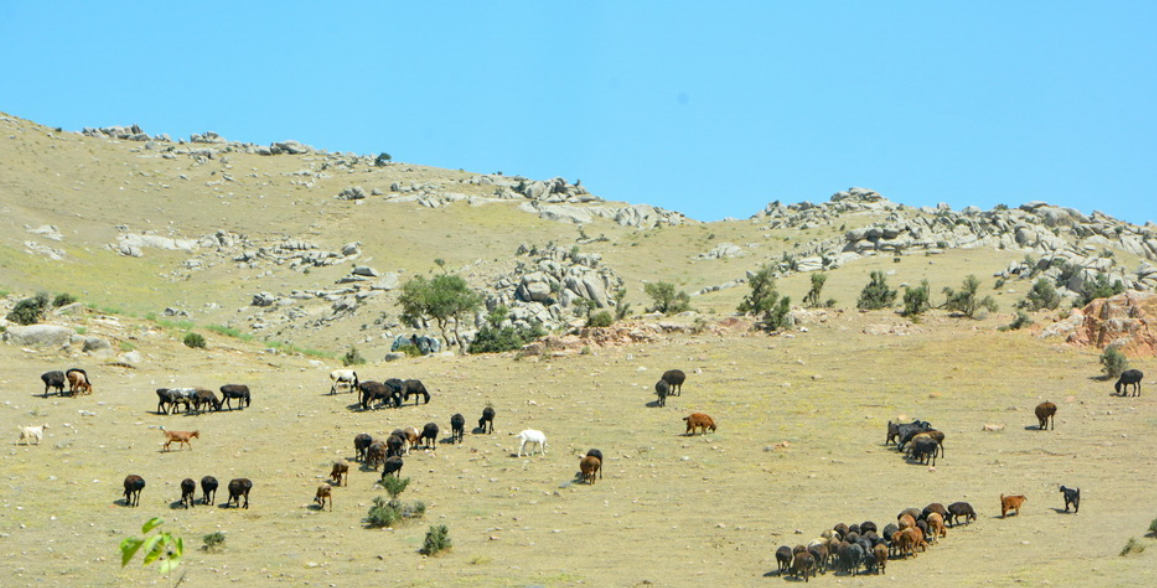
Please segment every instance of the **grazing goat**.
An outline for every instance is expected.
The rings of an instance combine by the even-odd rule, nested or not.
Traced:
[[[914,437],[909,448],[908,459],[933,466],[935,466],[936,457],[938,453],[939,445],[934,439],[926,435],[921,434]]]
[[[655,385],[655,394],[658,396],[657,407],[665,407],[666,399],[670,392],[670,386],[665,380],[659,380]]]
[[[124,497],[126,506],[139,506],[140,495],[145,485],[145,480],[141,477],[137,475],[127,475],[123,483],[124,491]]]
[[[598,457],[587,455],[581,459],[580,463],[581,479],[587,483],[593,485],[595,481],[597,474],[601,468],[601,461]]]
[[[808,553],[812,555],[816,565],[816,571],[821,574],[825,573],[825,568],[829,560],[830,553],[828,547],[828,543],[826,541],[813,544],[809,544],[807,549]]]
[[[866,521],[860,524],[860,532],[865,535],[870,532],[877,532],[877,526],[874,522],[870,521]]]
[[[42,440],[44,429],[49,428],[48,423],[36,426],[19,426],[17,427],[20,433],[18,444],[22,442],[27,445],[30,440],[35,439],[37,446],[40,442]]]
[[[523,450],[528,443],[535,444],[539,447],[541,454],[546,455],[547,438],[544,433],[540,431],[531,429],[527,429],[520,432],[517,436],[520,441],[518,452],[518,457],[521,457]],[[527,453],[528,457],[533,455],[533,447],[531,451]]]
[[[330,374],[332,382],[330,394],[336,394],[339,388],[344,388],[351,392],[358,389],[359,381],[355,370],[333,370]]]
[[[182,494],[180,502],[186,508],[193,507],[194,503],[196,486],[196,482],[190,478],[185,478],[180,484]]]
[[[399,431],[400,430],[395,430],[392,434],[403,436],[407,443],[405,454],[408,455],[410,450],[417,447],[421,437],[419,431],[414,427],[407,427]]]
[[[839,561],[844,570],[856,576],[865,556],[863,547],[857,543],[849,543],[842,545],[839,552]]]
[[[249,494],[253,484],[248,478],[237,478],[230,481],[227,487],[229,492],[229,499],[226,506],[233,505],[234,508],[241,508],[248,509],[249,505]],[[244,499],[244,505],[240,505],[242,496]]]
[[[224,405],[233,410],[231,403],[232,400],[237,400],[238,409],[250,406],[251,398],[249,389],[247,385],[239,384],[227,384],[218,388],[222,395]],[[217,409],[220,410],[220,404]],[[244,407],[241,406],[244,402]]]
[[[805,549],[802,552],[794,553],[794,558],[792,564],[792,573],[798,579],[802,573],[806,584],[809,574],[814,577],[816,564],[813,556]]]
[[[488,406],[483,409],[482,417],[479,420],[479,428],[482,433],[492,434],[494,430],[494,426],[493,422],[495,415],[495,411],[492,407]]]
[[[392,433],[387,439],[385,443],[386,447],[385,457],[402,456],[405,452],[406,440],[401,436]]]
[[[425,424],[419,438],[423,448],[437,449],[438,437],[440,430],[439,426],[433,422]]]
[[[932,542],[937,543],[939,538],[943,538],[947,536],[946,529],[943,516],[936,512],[931,512],[926,519],[929,529],[929,536]]]
[[[390,390],[385,384],[375,381],[370,380],[361,382],[357,385],[360,392],[360,403],[363,410],[368,410],[372,402],[376,400],[379,401],[378,406],[387,405],[391,403],[394,397]]]
[[[430,395],[423,383],[419,380],[415,379],[408,379],[403,382],[402,393],[402,404],[411,396],[415,396],[415,405],[417,405],[419,396],[423,397],[423,404],[428,404],[430,400]]]
[[[373,438],[368,434],[363,433],[355,436],[354,442],[355,450],[355,460],[365,460],[367,450],[371,443],[373,443]]]
[[[200,483],[203,495],[202,498],[203,503],[207,505],[212,505],[215,501],[215,494],[219,485],[217,479],[212,476],[204,476]]]
[[[203,406],[214,410],[219,411],[221,407],[221,401],[212,391],[205,389],[196,389],[193,398],[194,409],[200,414]]]
[[[599,478],[602,479],[602,469],[601,464],[603,463],[604,459],[602,452],[600,450],[592,448],[585,455],[595,457],[600,461],[600,466],[598,472]]]
[[[1035,407],[1035,414],[1039,422],[1039,430],[1046,430],[1046,424],[1051,423],[1052,427],[1055,431],[1055,414],[1057,410],[1057,406],[1050,402],[1044,402]]]
[[[900,425],[898,429],[899,430],[897,450],[903,451],[906,444],[910,442],[916,435],[927,432],[933,431],[934,427],[927,421],[914,421],[913,423]]]
[[[1127,395],[1128,387],[1132,384],[1134,393],[1131,396],[1140,396],[1140,387],[1143,377],[1143,372],[1136,369],[1131,369],[1123,371],[1114,386],[1115,390],[1118,395]]]
[[[708,415],[704,413],[694,413],[682,419],[686,422],[686,428],[685,435],[693,435],[697,429],[701,429],[703,435],[709,428],[711,432],[716,432],[716,425],[713,419]]]
[[[188,445],[192,451],[191,439],[195,438],[199,438],[199,430],[191,431],[177,431],[167,430],[162,427],[161,431],[165,436],[166,440],[163,446],[164,451],[169,451],[172,442],[178,442],[179,451],[184,445]]]
[[[887,435],[885,445],[895,442],[899,444],[899,440],[912,430],[919,431],[929,430],[933,427],[926,421],[915,420],[911,423],[907,423],[893,422],[889,420],[887,424]]]
[[[964,517],[966,523],[976,520],[977,516],[972,506],[966,502],[956,502],[951,504],[947,507],[949,514],[945,519],[953,526],[960,524],[959,517]]]
[[[675,369],[666,371],[661,377],[661,380],[669,385],[669,390],[672,394],[681,396],[681,388],[686,378],[686,374],[680,370]]]
[[[918,529],[913,526],[908,528],[902,528],[893,535],[893,540],[896,546],[897,554],[900,557],[906,557],[910,554],[913,558],[918,556],[916,550]]]
[[[454,443],[459,444],[463,442],[464,436],[465,420],[464,416],[459,413],[455,413],[450,419],[452,434],[451,438]]]
[[[345,485],[348,485],[349,464],[344,461],[338,461],[333,463],[333,466],[330,474],[331,482],[339,486],[343,485],[343,479],[347,480]]]
[[[384,462],[387,457],[387,443],[380,440],[374,440],[368,447],[366,452],[365,463],[376,471],[380,463]]]
[[[1005,518],[1009,512],[1015,510],[1017,515],[1019,515],[1019,509],[1027,498],[1023,495],[1018,495],[1006,496],[1001,493],[1001,519]]]
[[[873,547],[873,557],[875,561],[875,570],[877,574],[881,574],[886,573],[886,567],[889,555],[889,549],[885,544],[879,543]]]
[[[196,391],[191,388],[159,388],[155,390],[159,399],[157,411],[158,414],[168,414],[176,412],[177,405],[183,405],[187,413],[192,403],[193,397]]]
[[[400,478],[400,472],[404,464],[404,459],[400,456],[394,456],[387,458],[384,462],[383,471],[381,477],[383,479],[388,475],[394,474],[393,475]]]
[[[78,368],[70,368],[65,374],[69,384],[69,395],[84,394],[92,394],[92,386],[85,370]]]
[[[325,484],[323,484],[318,486],[315,497],[315,502],[320,505],[320,510],[324,510],[327,499],[328,500],[331,513],[332,511],[332,486]]]
[[[785,545],[778,548],[775,553],[778,568],[778,572],[781,576],[791,570],[793,559],[792,549],[788,546]]]
[[[1063,495],[1065,506],[1065,512],[1069,512],[1070,504],[1073,508],[1075,513],[1079,513],[1080,497],[1080,489],[1071,489],[1062,485],[1059,490]]]
[[[66,377],[63,371],[56,370],[42,373],[41,379],[45,385],[44,397],[48,397],[50,388],[55,388],[58,395],[63,395],[63,392],[66,381]]]
[[[918,518],[927,520],[930,515],[934,513],[939,514],[943,520],[947,520],[949,512],[941,503],[931,503],[925,507]]]

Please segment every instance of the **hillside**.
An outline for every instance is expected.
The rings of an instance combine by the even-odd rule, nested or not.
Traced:
[[[1157,425],[1153,396],[1118,397],[1100,376],[1099,349],[1126,332],[1145,344],[1129,348],[1132,366],[1154,374],[1153,337],[1142,336],[1157,284],[1157,228],[1038,203],[990,210],[909,207],[864,188],[838,192],[821,203],[770,204],[747,219],[704,223],[648,205],[607,202],[562,179],[538,180],[433,168],[366,155],[320,152],[292,141],[265,146],[230,141],[209,133],[177,141],[129,127],[68,132],[0,114],[0,283],[4,314],[34,292],[69,293],[79,301],[50,312],[43,339],[17,339],[18,327],[4,321],[1,428],[11,435],[0,482],[0,571],[22,585],[117,586],[167,582],[151,570],[119,566],[117,544],[153,515],[186,540],[186,585],[493,586],[765,586],[775,581],[775,548],[805,543],[838,522],[889,522],[904,508],[969,500],[980,515],[914,559],[892,559],[883,578],[827,572],[818,583],[934,582],[941,585],[1151,586],[1157,549],[1118,557],[1130,537],[1144,544],[1157,493],[1144,474],[1157,464],[1141,442]],[[553,339],[524,354],[435,355],[384,361],[394,336],[437,331],[401,324],[396,299],[406,279],[443,272],[436,260],[512,312],[512,320],[559,325]],[[411,452],[402,473],[413,480],[402,499],[426,502],[425,521],[368,530],[362,520],[380,489],[371,468],[352,464],[349,486],[335,487],[333,511],[319,511],[309,503],[335,459],[353,459],[353,436],[436,422],[446,435],[455,412],[467,418],[466,442]],[[892,287],[930,281],[935,305],[972,273],[1001,308],[971,321],[936,309],[914,322],[890,310],[856,311],[855,300],[873,271],[884,272]],[[620,285],[636,311],[649,304],[642,285],[658,280],[692,293],[692,313],[677,317],[637,316],[606,333],[580,338],[571,327],[580,296],[604,305]],[[363,411],[352,393],[330,394],[330,373],[354,344],[369,361],[358,368],[361,379],[420,378],[434,395],[430,403]],[[750,272],[769,262],[777,267],[779,289],[796,301],[794,327],[774,335],[750,330],[751,319],[734,316]],[[253,406],[241,411],[158,414],[156,388],[217,387],[242,382],[253,388]],[[205,475],[252,478],[251,509],[178,506],[180,481]],[[915,463],[883,443],[888,420],[928,419],[946,434],[945,453],[934,466]],[[1050,277],[1070,303],[1031,315],[1036,325],[1007,332],[1015,307],[1039,277]],[[94,381],[92,396],[45,395],[41,373],[83,366]],[[1067,308],[1102,275],[1130,291],[1071,315]],[[427,526],[448,525],[455,548],[439,558],[418,555]],[[605,453],[604,477],[592,486],[574,481],[580,456],[593,446]],[[671,367],[688,372],[683,394],[655,407],[654,382]],[[547,455],[517,458],[514,434],[539,428],[550,438]],[[192,450],[161,452],[161,428],[200,431]],[[830,276],[822,294],[834,307],[798,307],[819,268]],[[684,436],[684,415],[710,413],[720,428],[704,436]],[[121,482],[130,473],[147,479],[139,508],[123,505]],[[1032,408],[1048,399],[1059,406],[1054,430],[1038,431]],[[1023,514],[1000,520],[1000,494],[1028,495]],[[16,427],[49,424],[40,446],[16,444]],[[1060,485],[1083,488],[1081,514],[1064,514]],[[469,430],[487,404],[498,410],[494,436]],[[218,530],[228,537],[220,554],[200,550],[201,537]],[[205,335],[205,350],[181,344],[188,331]]]

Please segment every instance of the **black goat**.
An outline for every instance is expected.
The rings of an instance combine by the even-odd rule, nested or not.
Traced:
[[[354,442],[355,450],[355,460],[365,460],[368,447],[373,443],[373,438],[368,434],[363,433],[355,436]]]
[[[670,396],[670,386],[665,380],[659,380],[655,385],[655,393],[658,397],[657,406],[661,407],[665,407],[666,399],[669,394]]]
[[[197,389],[193,397],[194,408],[197,412],[201,412],[203,406],[219,411],[221,407],[221,402],[212,391],[204,389]]]
[[[402,402],[404,403],[411,396],[415,396],[415,404],[418,404],[418,396],[423,397],[423,404],[428,404],[430,399],[430,395],[423,383],[419,380],[415,379],[408,379],[403,382],[402,393]]]
[[[675,369],[666,371],[661,377],[661,380],[669,385],[669,391],[674,395],[681,395],[681,388],[686,378],[686,374],[680,370]]]
[[[249,494],[253,484],[248,478],[237,478],[230,481],[228,485],[229,497],[227,505],[232,505],[236,508],[241,508],[248,509],[249,505]],[[244,506],[241,505],[241,498],[244,497]]]
[[[48,397],[50,388],[55,388],[58,395],[63,395],[64,387],[66,383],[66,377],[63,371],[56,370],[46,372],[40,376],[45,385],[44,397]]]
[[[906,444],[912,440],[912,438],[921,433],[934,430],[934,428],[929,422],[917,420],[912,423],[905,424],[901,424],[897,427],[898,439],[897,449],[902,452]]]
[[[400,477],[400,472],[404,464],[403,458],[399,456],[394,456],[386,459],[384,463],[383,472],[380,478],[384,479],[388,475],[392,474],[396,477]]]
[[[1069,512],[1070,504],[1073,508],[1075,513],[1079,513],[1080,495],[1080,489],[1071,489],[1062,485],[1059,490],[1063,495],[1065,506],[1065,512]]]
[[[949,505],[947,508],[949,516],[945,517],[945,521],[950,523],[954,526],[960,523],[960,517],[964,517],[966,523],[976,520],[977,516],[972,506],[966,502],[956,502]]]
[[[908,455],[910,459],[933,466],[935,466],[936,457],[939,451],[939,445],[932,437],[922,437],[914,438],[910,447]]]
[[[1134,392],[1131,396],[1140,396],[1140,388],[1143,377],[1143,373],[1137,369],[1131,369],[1123,371],[1114,386],[1115,390],[1118,395],[1127,395],[1128,387],[1132,384]]]
[[[389,404],[391,401],[391,396],[389,388],[384,384],[380,382],[370,380],[362,381],[358,384],[358,389],[360,393],[360,402],[362,410],[368,410],[370,406],[375,400],[379,401],[379,406],[383,404]]]
[[[196,486],[196,482],[190,478],[185,478],[180,484],[182,494],[180,502],[186,508],[193,507],[194,503]]]
[[[419,438],[424,448],[430,448],[437,449],[438,437],[440,431],[439,426],[435,423],[432,422],[425,424]]]
[[[140,495],[146,484],[144,479],[137,475],[127,475],[123,483],[124,491],[124,495],[126,506],[139,506]]]
[[[479,420],[479,427],[482,433],[493,433],[494,429],[493,421],[495,416],[495,411],[492,407],[488,406],[483,409],[482,417]]]
[[[204,476],[200,483],[203,495],[202,498],[203,503],[207,505],[212,505],[215,500],[215,494],[219,484],[216,478],[212,476]]]
[[[405,447],[406,441],[404,436],[395,434],[391,434],[387,439],[385,443],[386,448],[385,457],[401,457],[405,451]]]
[[[227,384],[220,387],[220,391],[223,399],[223,404],[233,411],[231,400],[237,399],[238,410],[242,408],[242,403],[244,403],[244,407],[250,406],[251,398],[249,389],[247,385],[237,384]]]
[[[450,420],[452,431],[452,439],[454,443],[462,443],[464,437],[465,417],[458,412],[452,416]]]
[[[776,551],[775,555],[778,568],[778,573],[781,577],[785,573],[790,571],[793,559],[793,556],[791,547],[785,545],[779,547]]]

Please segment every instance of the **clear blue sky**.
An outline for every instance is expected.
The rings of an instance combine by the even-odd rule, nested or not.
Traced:
[[[1090,212],[1095,209],[1138,224],[1157,216],[1157,2],[978,1],[744,2],[523,1],[401,2],[233,1],[163,2],[0,0],[0,111],[64,129],[138,123],[148,132],[182,137],[211,129],[230,139],[260,143],[293,138],[329,150],[392,154],[396,160],[473,171],[578,179],[602,198],[663,206],[702,220],[751,216],[772,200],[824,202],[835,191],[862,185],[908,205],[991,206],[1041,200]]]

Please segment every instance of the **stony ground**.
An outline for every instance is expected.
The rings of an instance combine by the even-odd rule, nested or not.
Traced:
[[[0,429],[8,431],[9,447],[0,454],[0,573],[20,586],[166,584],[153,570],[119,567],[117,543],[157,515],[189,544],[186,585],[465,586],[760,586],[783,581],[773,575],[775,547],[803,543],[837,522],[890,521],[902,508],[969,500],[981,516],[914,560],[892,561],[883,577],[820,576],[815,582],[863,585],[932,581],[941,586],[1007,585],[1152,586],[1157,548],[1143,534],[1157,514],[1153,453],[1144,448],[1157,423],[1153,392],[1131,399],[1110,396],[1111,384],[1097,380],[1096,353],[1044,343],[1024,333],[996,333],[1007,315],[974,322],[934,316],[898,335],[868,335],[905,322],[884,313],[833,312],[804,331],[774,337],[737,333],[707,334],[550,359],[501,356],[420,359],[361,367],[362,378],[417,377],[435,394],[430,404],[369,412],[351,410],[352,394],[328,395],[330,365],[252,350],[233,340],[212,338],[206,352],[185,349],[160,330],[141,330],[137,343],[148,359],[136,370],[0,346],[4,400]],[[450,415],[461,411],[472,425],[487,402],[498,410],[495,435],[467,434],[465,444],[411,455],[403,471],[413,481],[403,498],[427,503],[427,520],[384,530],[365,529],[363,519],[373,497],[384,495],[372,471],[353,469],[348,487],[335,488],[333,512],[312,509],[311,497],[334,459],[353,457],[353,436],[434,422],[448,430]],[[157,415],[154,387],[219,385],[245,381],[255,390],[251,409],[197,416]],[[926,419],[946,432],[946,455],[934,469],[910,463],[884,443],[885,423],[901,415]],[[181,479],[209,474],[223,481],[244,475],[255,482],[249,511],[217,507],[175,508]],[[76,364],[89,368],[96,394],[76,399],[41,396],[39,373]],[[662,371],[676,366],[690,373],[684,392],[662,408],[650,407],[652,385]],[[593,446],[607,455],[605,477],[593,486],[574,482],[580,455]],[[455,547],[443,556],[428,559],[417,553],[429,524],[447,524]],[[527,427],[541,429],[550,437],[547,455],[517,458],[514,434]],[[160,427],[202,431],[192,450],[162,452]],[[681,417],[693,411],[709,412],[719,423],[718,433],[686,438]],[[148,480],[138,509],[121,504],[121,480],[130,473]],[[1037,431],[1032,408],[1046,398],[1060,405],[1055,431]],[[41,446],[16,446],[16,426],[43,422],[51,425]],[[1029,496],[1022,515],[999,520],[1000,493]],[[1082,513],[1063,514],[1059,484],[1083,489]],[[224,530],[227,546],[217,554],[199,550],[203,534]],[[1151,548],[1140,555],[1117,556],[1130,537]],[[984,424],[1005,424],[1000,433],[982,432]],[[1157,374],[1151,359],[1134,365]]]

